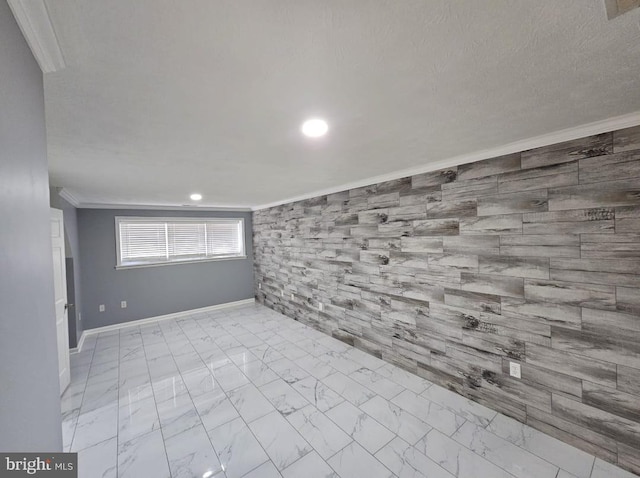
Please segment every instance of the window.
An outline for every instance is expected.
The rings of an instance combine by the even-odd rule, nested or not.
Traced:
[[[232,219],[131,217],[130,217],[116,217],[117,268],[121,268],[186,262],[241,258],[245,258],[244,233],[244,220],[240,218]]]

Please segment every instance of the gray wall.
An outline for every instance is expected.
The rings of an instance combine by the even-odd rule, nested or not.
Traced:
[[[42,74],[6,3],[0,1],[0,311],[0,451],[61,451],[62,445],[57,352],[54,307],[52,254],[51,249],[48,180]]]
[[[488,406],[630,470],[640,473],[640,255],[640,127],[636,127],[307,200],[254,213],[254,250],[258,301]],[[522,380],[512,378],[507,370],[510,360],[522,365]],[[318,301],[326,305],[324,314],[318,311]]]
[[[129,210],[78,209],[78,218],[83,299],[83,319],[85,330],[103,326],[246,299],[253,298],[253,287],[251,219],[251,213],[230,212]],[[189,217],[243,217],[245,221],[245,244],[248,259],[227,260],[115,270],[116,254],[115,216],[134,216]],[[120,309],[121,300],[127,300],[127,309]],[[106,312],[98,312],[100,304],[105,304]]]
[[[83,329],[83,325],[81,320],[82,304],[82,290],[80,266],[80,255],[78,231],[77,218],[77,209],[58,194],[59,188],[52,187],[50,190],[50,203],[51,207],[63,210],[65,241],[65,251],[67,259],[67,286],[68,302],[75,305],[69,309],[69,345],[72,349],[77,346],[77,340],[81,336]]]

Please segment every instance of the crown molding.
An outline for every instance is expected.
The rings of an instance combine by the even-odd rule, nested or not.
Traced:
[[[43,73],[48,73],[58,71],[64,69],[66,65],[49,13],[44,0],[7,0],[15,18],[27,42]]]
[[[256,211],[286,204],[383,182],[452,167],[509,154],[520,152],[532,149],[603,133],[640,125],[640,111],[575,127],[539,136],[514,142],[501,146],[431,162],[428,164],[417,167],[405,169],[352,182],[333,187],[312,192],[253,207],[252,211]]]
[[[84,209],[110,209],[133,210],[145,210],[188,211],[219,211],[242,212],[251,212],[253,208],[246,206],[187,206],[165,205],[124,204],[112,203],[80,203],[78,207]]]
[[[69,190],[64,188],[60,188],[58,191],[58,195],[64,199],[69,203],[75,207],[77,208],[80,207],[80,202],[76,196],[70,191]]]

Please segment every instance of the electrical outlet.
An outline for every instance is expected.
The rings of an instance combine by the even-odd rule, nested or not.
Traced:
[[[258,285],[259,290],[260,289],[262,289],[262,285],[260,282]]]
[[[127,308],[127,301],[121,301],[121,308]]]
[[[282,290],[281,293],[281,297],[284,297],[284,290]]]
[[[103,304],[99,305],[99,312],[105,312],[105,306],[106,305]]]
[[[319,311],[323,311],[324,310],[324,306],[323,303],[319,302],[318,307]]]
[[[513,362],[510,362],[510,375],[516,378],[520,379],[521,377],[521,365],[517,363]]]
[[[291,300],[294,300],[294,295],[292,292],[291,296]]]
[[[81,313],[79,313],[78,316],[78,321],[81,321],[82,320]]]

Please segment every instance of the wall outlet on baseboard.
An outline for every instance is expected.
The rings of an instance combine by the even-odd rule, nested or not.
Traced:
[[[99,307],[99,312],[105,312],[106,308],[105,310],[105,306],[104,304],[100,304]]]
[[[510,375],[516,378],[520,379],[521,377],[521,365],[517,363],[513,362],[510,362]]]
[[[121,308],[127,308],[127,301],[121,301]]]
[[[323,311],[324,310],[324,306],[323,303],[319,302],[318,305],[318,309],[319,311]]]

